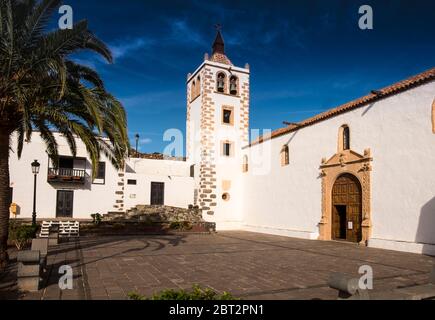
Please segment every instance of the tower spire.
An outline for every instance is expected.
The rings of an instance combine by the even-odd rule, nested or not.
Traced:
[[[224,54],[225,54],[225,46],[223,38],[221,32],[222,27],[220,24],[216,24],[215,27],[217,31],[217,34],[214,42],[212,48],[213,46],[213,54],[217,53]]]
[[[213,49],[212,54],[211,61],[217,62],[225,64],[232,65],[231,61],[228,58],[225,53],[225,46],[223,38],[221,32],[222,26],[219,24],[215,25],[215,26],[217,33],[212,47]]]

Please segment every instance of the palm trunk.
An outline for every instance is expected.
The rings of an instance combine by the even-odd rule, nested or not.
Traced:
[[[9,147],[10,137],[7,131],[2,128],[0,130],[0,271],[4,268],[8,262],[7,243],[8,238],[9,220],[9,209],[10,203],[9,203],[10,188],[9,165]]]

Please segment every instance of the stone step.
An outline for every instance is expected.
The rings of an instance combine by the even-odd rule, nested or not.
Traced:
[[[202,214],[198,207],[195,208],[192,206],[188,208],[181,208],[166,206],[139,205],[126,211],[125,213],[121,212],[110,212],[103,216],[103,220],[107,221],[122,220],[129,221],[127,220],[159,222],[176,221],[181,221],[200,222],[204,221],[202,218]]]

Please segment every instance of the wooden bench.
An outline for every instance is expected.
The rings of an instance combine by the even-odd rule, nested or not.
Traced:
[[[361,290],[358,285],[359,279],[345,274],[337,273],[332,274],[327,284],[332,288],[338,290],[338,299],[341,300],[435,300],[435,266],[430,275],[428,284],[393,289],[386,291],[377,291]]]

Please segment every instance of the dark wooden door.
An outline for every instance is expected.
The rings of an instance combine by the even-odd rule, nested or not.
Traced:
[[[333,239],[336,240],[346,240],[347,238],[347,210],[346,206],[342,205],[334,205],[333,208],[333,217],[332,221],[333,227]]]
[[[74,159],[72,158],[61,158],[63,157],[59,158],[59,168],[66,169],[73,169],[74,167]]]
[[[152,182],[151,185],[151,205],[164,205],[164,183],[158,182]]]
[[[73,191],[68,191],[58,190],[57,193],[56,217],[61,217],[72,218],[73,216],[73,198],[74,194]]]
[[[362,222],[362,195],[360,183],[354,175],[344,174],[338,178],[334,185],[332,192],[332,235],[333,239],[341,239],[353,242],[360,242],[362,238],[362,230],[361,226]]]

